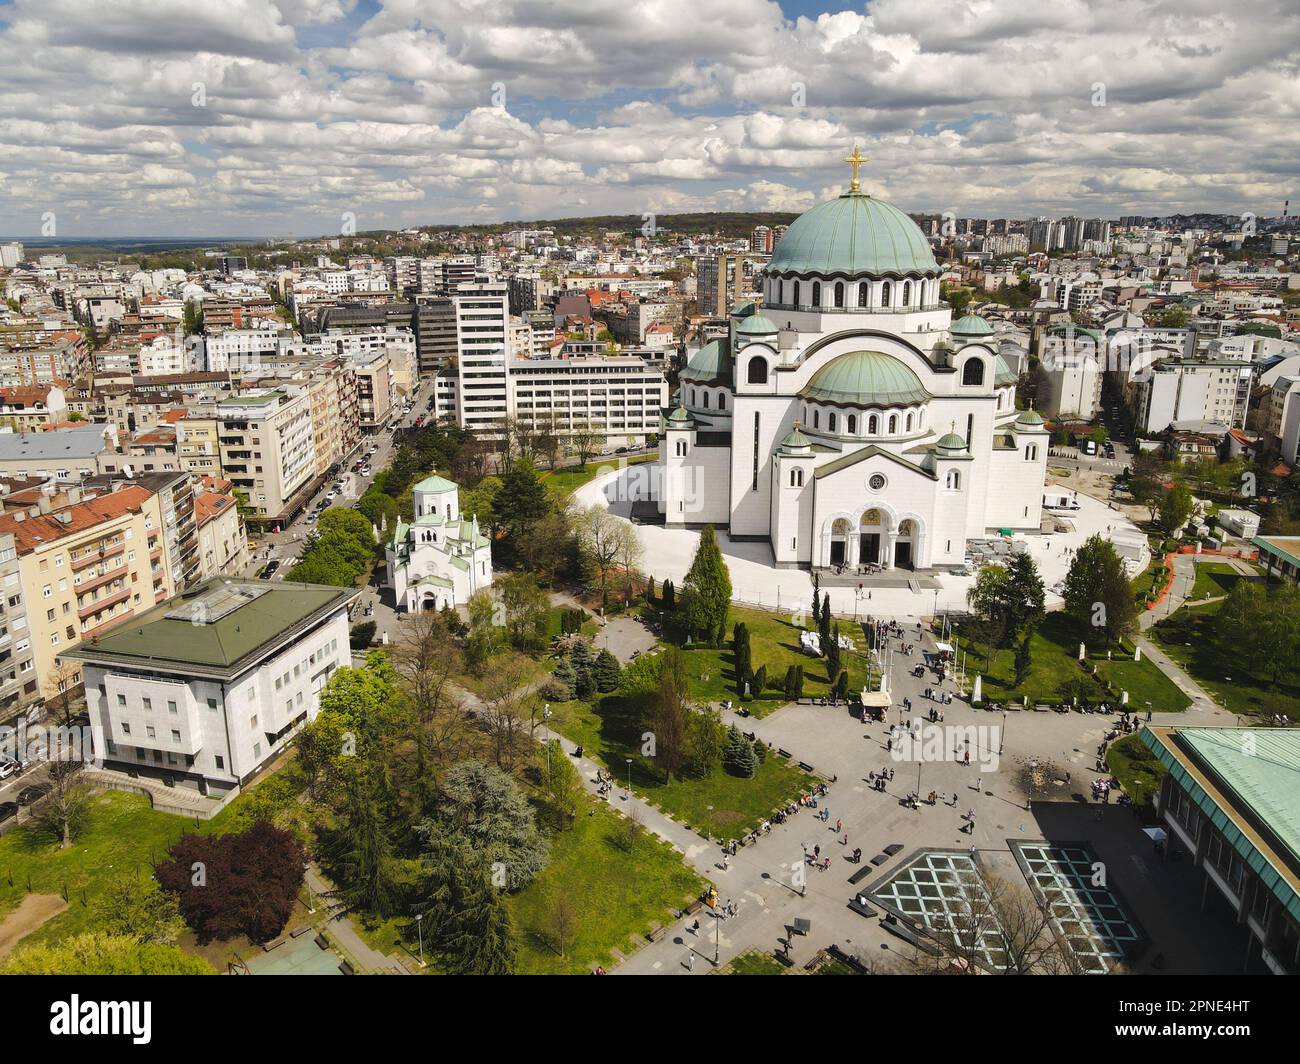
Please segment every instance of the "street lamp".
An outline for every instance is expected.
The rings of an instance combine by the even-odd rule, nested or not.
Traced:
[[[630,799],[632,792],[632,786],[631,782],[632,776],[632,760],[630,757],[625,759],[626,760],[628,775],[627,798]]]
[[[721,914],[715,910],[715,952],[713,962],[716,969],[720,962],[720,926],[722,918]]]
[[[315,910],[314,903],[314,896],[310,881],[310,862],[304,862],[304,877],[309,895],[309,903],[308,912],[314,914]]]
[[[423,954],[422,935],[422,925],[423,913],[416,913],[418,939],[419,943],[419,966],[422,970],[427,967]]]

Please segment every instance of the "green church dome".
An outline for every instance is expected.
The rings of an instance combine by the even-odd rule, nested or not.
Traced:
[[[1018,381],[1017,374],[1012,370],[1003,357],[999,353],[995,360],[995,387],[1001,387],[1014,384]]]
[[[906,213],[883,201],[859,192],[850,192],[813,208],[794,221],[781,238],[767,267],[768,274],[794,273],[798,274],[896,276],[937,272],[938,268],[929,244],[919,228]]]
[[[743,319],[736,327],[737,335],[766,335],[778,333],[778,326],[765,316],[761,314],[754,314]]]
[[[690,360],[686,368],[681,371],[680,378],[685,380],[708,381],[728,378],[730,374],[730,360],[724,349],[725,340],[713,340],[700,349]]]
[[[1043,425],[1043,418],[1035,411],[1031,409],[1027,409],[1020,412],[1016,420],[1016,424],[1028,426],[1039,426]]]
[[[906,405],[924,402],[932,397],[913,371],[895,357],[876,351],[856,351],[838,356],[816,373],[801,394],[805,400],[850,405]]]
[[[975,337],[993,334],[993,327],[983,318],[973,314],[967,314],[957,319],[950,327],[950,332],[955,335]]]
[[[935,446],[938,450],[945,451],[963,451],[967,450],[965,441],[960,436],[950,432],[937,440]]]

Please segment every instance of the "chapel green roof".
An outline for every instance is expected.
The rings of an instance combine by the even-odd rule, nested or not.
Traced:
[[[888,203],[859,192],[850,192],[813,208],[794,221],[781,238],[767,268],[767,272],[824,275],[840,274],[844,275],[899,276],[938,271],[928,240],[906,213]]]
[[[932,397],[913,370],[891,355],[874,351],[857,351],[839,355],[817,372],[800,395],[807,400],[853,405],[887,405],[920,403]]]
[[[950,332],[956,335],[971,336],[988,335],[993,332],[992,326],[980,316],[972,314],[967,314],[957,319],[950,327]]]
[[[454,482],[435,474],[415,484],[412,489],[413,492],[440,493],[457,490],[458,485]]]
[[[1031,426],[1040,426],[1044,423],[1042,418],[1037,412],[1032,409],[1027,409],[1020,412],[1016,420],[1016,424]]]
[[[793,449],[808,448],[812,447],[812,443],[800,430],[797,421],[791,431],[783,440],[781,444],[783,448]]]
[[[690,360],[686,368],[681,371],[680,379],[707,381],[729,377],[729,359],[724,340],[713,340],[700,349]]]
[[[736,327],[736,332],[741,335],[764,335],[773,334],[779,331],[778,326],[768,318],[760,313],[745,317]]]

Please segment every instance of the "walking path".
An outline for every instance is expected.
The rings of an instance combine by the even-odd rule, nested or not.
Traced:
[[[359,974],[410,974],[402,960],[373,949],[362,939],[352,924],[347,909],[340,903],[333,901],[336,890],[313,863],[308,865],[306,879],[318,912],[323,909],[329,914],[316,925],[335,939],[349,961],[360,966]]]

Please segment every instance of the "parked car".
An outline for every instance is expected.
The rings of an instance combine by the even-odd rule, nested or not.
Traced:
[[[280,559],[272,559],[263,570],[261,575],[262,579],[269,579],[277,572],[281,565]]]
[[[368,465],[364,465],[360,470],[360,475],[368,477],[371,473],[371,467]]]
[[[13,817],[17,814],[19,806],[13,802],[0,803],[0,823]]]
[[[325,498],[326,502],[332,501],[338,494],[337,490],[332,489],[326,494]]]
[[[6,779],[17,774],[20,770],[19,764],[11,758],[4,758],[0,760],[0,779]]]
[[[17,804],[21,806],[24,805],[31,805],[48,793],[49,789],[48,785],[35,785],[24,788],[17,796]]]

